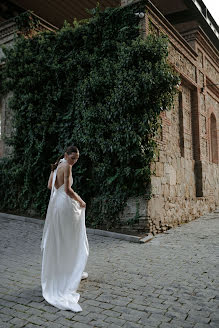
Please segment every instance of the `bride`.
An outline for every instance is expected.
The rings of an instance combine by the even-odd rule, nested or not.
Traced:
[[[59,158],[55,164],[51,165],[52,169],[48,183],[48,188],[51,189],[51,194],[46,217],[41,244],[42,258],[41,283],[43,296],[47,302],[56,307],[63,310],[71,310],[75,312],[83,311],[81,307],[78,303],[80,295],[77,290],[81,280],[87,278],[88,274],[84,271],[89,253],[89,247],[86,233],[85,220],[85,212],[86,204],[81,198],[71,187],[73,182],[72,173],[72,167],[77,161],[79,157],[78,147],[71,146],[66,149],[63,159]]]

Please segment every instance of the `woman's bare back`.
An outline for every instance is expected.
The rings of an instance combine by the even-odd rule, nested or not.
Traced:
[[[66,165],[64,162],[63,164],[59,165],[59,166],[57,170],[56,178],[55,183],[55,188],[58,189],[63,185],[64,185],[64,173]]]

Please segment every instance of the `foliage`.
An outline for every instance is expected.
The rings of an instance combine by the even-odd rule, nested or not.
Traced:
[[[159,113],[171,105],[178,78],[167,64],[167,39],[163,36],[148,35],[144,41],[139,36],[139,18],[133,13],[145,10],[145,1],[122,8],[109,8],[102,12],[97,10],[89,21],[75,22],[73,27],[66,23],[58,32],[42,32],[29,38],[19,36],[13,47],[5,50],[5,64],[1,72],[1,81],[4,92],[14,92],[10,104],[13,114],[14,128],[10,143],[14,150],[12,155],[1,162],[0,172],[1,186],[0,196],[2,209],[26,211],[33,209],[40,215],[45,215],[49,194],[46,188],[50,166],[69,144],[76,144],[80,151],[80,160],[73,169],[74,189],[84,198],[88,205],[87,217],[90,225],[97,226],[106,225],[110,227],[118,221],[118,214],[124,207],[129,197],[145,194],[150,178],[150,163],[154,160],[156,148],[155,138],[159,125]]]
[[[33,30],[39,27],[39,20],[37,16],[33,14],[33,12],[28,10],[15,17],[15,22],[17,26],[18,31],[24,35],[26,35],[30,33]]]

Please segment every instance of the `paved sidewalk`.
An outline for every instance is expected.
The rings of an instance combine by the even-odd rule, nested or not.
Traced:
[[[42,225],[36,223],[0,218],[0,327],[50,327],[54,328],[69,327],[81,328],[102,327],[118,327],[133,328],[143,327],[176,328],[185,327],[194,328],[219,328],[219,304],[218,289],[219,276],[217,268],[219,253],[219,211],[215,211],[196,220],[171,230],[167,233],[158,235],[150,242],[143,244],[137,244],[122,240],[90,234],[88,236],[90,248],[90,254],[86,270],[89,274],[89,279],[81,282],[79,291],[81,295],[80,301],[83,311],[79,313],[59,310],[51,306],[42,298],[40,282],[41,263],[40,244],[42,233]]]

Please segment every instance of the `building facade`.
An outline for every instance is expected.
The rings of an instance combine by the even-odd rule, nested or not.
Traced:
[[[219,84],[218,64],[219,60],[219,42],[218,38],[219,32],[217,25],[201,0],[187,0],[165,1],[155,0],[146,4],[146,13],[142,19],[141,28],[142,38],[150,33],[163,34],[167,35],[169,40],[169,53],[168,60],[181,77],[181,84],[175,99],[173,108],[169,111],[165,111],[161,113],[162,127],[160,135],[157,140],[159,152],[155,163],[151,165],[152,174],[151,181],[151,190],[146,190],[145,195],[151,192],[151,198],[145,197],[130,199],[124,211],[121,215],[121,221],[124,222],[123,230],[131,229],[124,223],[134,217],[138,217],[138,223],[133,225],[132,230],[149,232],[154,234],[165,231],[174,226],[191,220],[215,209],[219,204]],[[3,135],[10,134],[11,123],[10,118],[10,112],[6,98],[1,100],[1,126]],[[10,31],[6,35],[0,25],[0,43],[12,42]],[[0,154],[5,155],[8,151],[1,139],[0,148]],[[121,6],[129,5],[133,1],[121,0]],[[5,28],[11,22],[5,22]]]
[[[215,209],[219,204],[219,79],[218,26],[208,12],[208,19],[212,19],[212,26],[206,27],[206,19],[200,9],[195,7],[191,0],[192,9],[187,7],[187,17],[184,1],[169,2],[156,0],[154,4],[148,1],[145,17],[142,22],[142,32],[143,36],[149,33],[164,34],[168,36],[169,42],[169,61],[180,75],[181,79],[181,84],[174,103],[174,108],[161,114],[162,124],[162,131],[158,140],[159,154],[155,163],[150,166],[154,174],[151,179],[151,199],[149,200],[143,198],[138,200],[140,224],[135,226],[137,230],[147,228],[147,232],[156,233],[163,232],[174,226],[191,220]],[[135,215],[136,211],[136,199],[131,199],[122,217],[124,220]],[[122,5],[127,5],[130,1],[123,1]],[[159,4],[163,13],[157,8]],[[201,8],[206,13],[207,8]],[[174,9],[174,3],[178,10]],[[203,5],[202,1],[198,2]]]

